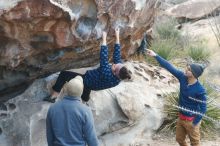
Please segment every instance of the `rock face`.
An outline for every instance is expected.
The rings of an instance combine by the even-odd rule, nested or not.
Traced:
[[[219,64],[220,60],[219,55],[220,57],[219,46],[218,42],[216,38],[216,33],[218,37],[220,26],[220,16],[215,16],[217,17],[206,18],[208,19],[203,19],[198,21],[186,23],[182,25],[182,33],[184,34],[188,34],[190,35],[192,40],[202,40],[202,39],[206,41],[206,45],[208,50],[210,51],[212,56],[210,57],[209,61],[209,65],[206,70],[205,72],[206,76],[206,80],[211,81],[218,85],[219,87],[220,83],[219,79],[220,73],[220,68]]]
[[[131,81],[122,82],[116,87],[105,90],[94,92],[91,93],[91,99],[89,103],[94,115],[96,129],[101,146],[117,146],[140,145],[147,146],[151,140],[152,132],[159,127],[163,119],[163,99],[161,96],[163,93],[173,91],[177,85],[177,80],[169,73],[163,69],[138,62],[127,62],[126,64],[133,74],[133,80]],[[0,146],[46,146],[45,121],[46,115],[50,104],[42,101],[43,98],[48,95],[49,88],[57,76],[56,74],[43,79],[37,80],[22,94],[8,101],[0,106]]]
[[[0,100],[4,99],[8,93],[14,93],[14,88],[17,91],[27,88],[28,84],[38,77],[44,76],[65,69],[76,68],[94,65],[98,63],[99,59],[99,47],[101,38],[101,34],[104,29],[108,32],[108,40],[109,46],[113,46],[114,42],[114,27],[121,27],[121,34],[122,54],[124,58],[133,53],[141,39],[144,32],[151,27],[154,18],[155,6],[156,0],[110,0],[106,1],[98,0],[36,0],[9,0],[6,2],[0,1]],[[112,53],[112,47],[108,52]]]
[[[187,34],[187,33],[193,38],[198,38],[199,36],[204,37],[206,37],[212,39],[216,39],[214,35],[215,35],[214,32],[218,32],[218,30],[217,30],[220,26],[220,16],[215,16],[217,17],[211,17],[206,19],[202,19],[197,21],[185,23],[183,24],[182,29],[183,34]],[[213,41],[212,42],[213,44]]]
[[[208,16],[209,15],[215,13],[219,13],[220,11],[220,4],[219,0],[189,0],[189,1],[182,3],[178,5],[176,5],[166,10],[166,13],[169,15],[173,16],[177,18],[184,18],[193,19],[197,19]]]

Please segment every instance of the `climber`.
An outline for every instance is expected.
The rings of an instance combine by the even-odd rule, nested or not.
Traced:
[[[96,134],[94,125],[94,121],[91,109],[85,105],[81,103],[80,98],[82,94],[83,90],[83,80],[81,76],[76,76],[76,77],[72,79],[68,82],[64,84],[63,89],[65,96],[63,99],[57,102],[50,107],[47,114],[46,123],[46,131],[48,146],[74,146],[84,146],[88,143],[88,146],[98,146],[98,139]]]
[[[206,95],[206,91],[199,81],[198,79],[202,74],[204,70],[204,66],[200,64],[195,63],[187,65],[186,70],[185,68],[185,73],[179,70],[174,67],[167,61],[151,50],[147,50],[147,54],[154,57],[159,63],[162,67],[166,69],[178,79],[180,84],[179,103],[178,101],[179,107],[179,117],[177,121],[176,130],[176,140],[179,144],[181,146],[187,146],[187,144],[185,140],[187,135],[190,138],[191,146],[200,146],[200,128],[201,120],[205,113],[207,109],[206,110],[207,105],[206,101],[207,99]]]
[[[131,77],[131,73],[121,62],[120,44],[119,35],[120,31],[118,27],[115,30],[116,42],[114,47],[113,60],[114,64],[110,65],[108,61],[108,49],[106,40],[107,34],[107,33],[103,31],[102,37],[103,41],[101,46],[100,57],[100,66],[97,68],[92,70],[88,70],[85,74],[81,74],[69,71],[61,71],[55,84],[52,88],[54,90],[51,96],[49,96],[44,99],[45,101],[54,102],[66,81],[68,81],[78,75],[82,76],[84,85],[84,88],[83,93],[81,97],[83,101],[87,102],[90,98],[90,94],[91,90],[96,90],[94,91],[110,88],[115,86],[119,84],[121,80],[130,79]]]

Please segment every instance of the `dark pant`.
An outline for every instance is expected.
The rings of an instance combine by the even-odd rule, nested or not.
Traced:
[[[59,92],[60,92],[64,84],[74,78],[78,75],[82,77],[84,80],[84,75],[78,73],[67,71],[61,71],[54,86],[52,87],[54,91]],[[83,93],[82,94],[81,99],[86,102],[90,99],[90,96],[91,90],[89,89],[84,85]]]

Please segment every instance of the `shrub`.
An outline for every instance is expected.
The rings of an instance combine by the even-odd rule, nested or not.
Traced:
[[[170,19],[166,21],[161,23],[156,24],[155,30],[156,30],[154,38],[155,37],[163,40],[172,39],[176,40],[180,38],[180,33],[176,28],[175,26],[177,25],[177,21],[174,19]]]
[[[203,61],[208,60],[208,59],[210,56],[210,52],[206,49],[205,48],[203,45],[197,45],[193,46],[190,46],[188,50],[188,54],[193,60],[198,61]]]
[[[164,122],[159,129],[159,131],[170,131],[174,132],[176,128],[176,124],[178,117],[178,112],[179,110],[172,105],[178,105],[179,91],[178,89],[176,92],[174,92],[167,94],[164,95],[165,100],[164,107],[164,113],[167,115]]]
[[[186,42],[187,43],[188,43],[186,38],[184,38],[176,28],[177,22],[175,19],[168,19],[168,20],[156,24],[155,28],[155,32],[153,37],[154,39],[151,44],[151,49],[153,50],[165,59],[169,60],[172,59],[177,52],[184,48]],[[182,53],[182,50],[181,51]]]
[[[174,56],[172,56],[173,54],[174,49],[175,51],[176,46],[175,42],[171,40],[154,40],[152,44],[151,49],[153,50],[162,57],[167,60],[169,60]]]

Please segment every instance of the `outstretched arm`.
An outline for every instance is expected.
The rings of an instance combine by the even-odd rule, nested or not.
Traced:
[[[103,32],[102,37],[103,41],[101,46],[100,55],[100,66],[101,74],[105,77],[109,75],[109,71],[111,74],[111,68],[108,61],[108,49],[106,41],[107,33],[105,32]]]
[[[120,29],[118,28],[115,29],[115,34],[116,40],[114,48],[113,59],[114,64],[121,63],[121,53],[120,49],[121,51],[120,42]]]
[[[103,31],[102,36],[102,46],[107,46],[107,41],[106,40],[107,36],[107,32]]]
[[[120,32],[120,29],[119,28],[115,28],[115,32],[116,40],[116,44],[120,44],[120,34],[119,36]]]
[[[102,36],[103,41],[101,46],[100,55],[100,66],[101,68],[105,68],[108,64],[108,49],[106,41],[107,34],[104,30]]]
[[[177,69],[171,64],[166,60],[161,57],[153,51],[148,49],[147,52],[148,55],[156,58],[156,59],[161,66],[166,69],[173,75],[177,78],[180,79],[180,78],[183,74],[183,72]]]

